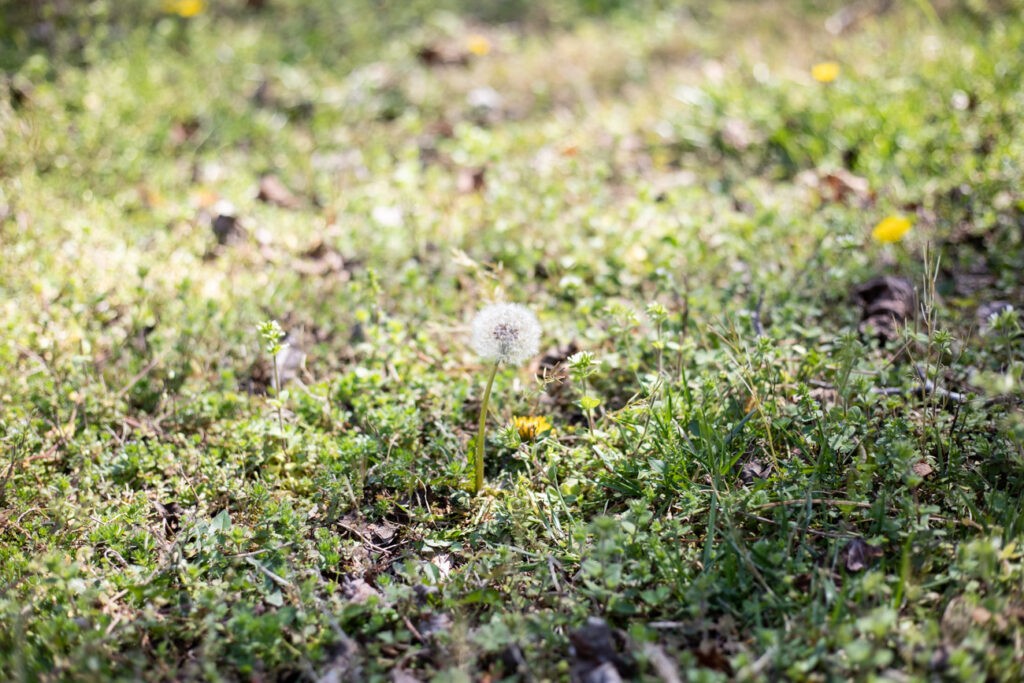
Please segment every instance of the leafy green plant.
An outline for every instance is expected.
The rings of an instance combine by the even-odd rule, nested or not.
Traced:
[[[275,320],[262,322],[258,329],[265,351],[271,360],[273,375],[273,387],[275,395],[271,403],[277,414],[279,430],[279,438],[284,439],[285,435],[283,412],[284,408],[284,403],[283,399],[285,395],[282,388],[278,358],[285,347],[283,340],[285,336],[280,324]]]

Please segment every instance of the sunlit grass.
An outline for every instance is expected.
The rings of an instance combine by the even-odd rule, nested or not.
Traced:
[[[398,670],[422,676],[564,679],[596,665],[570,636],[594,615],[613,625],[620,672],[654,676],[660,652],[679,670],[710,679],[1019,678],[1024,474],[1020,329],[1024,146],[1019,120],[1023,27],[1019,9],[898,6],[853,16],[791,3],[707,3],[676,7],[587,3],[374,6],[271,0],[261,9],[240,3],[84,3],[90,10],[53,15],[54,34],[20,10],[3,31],[0,141],[0,680],[319,678],[384,680]],[[471,343],[473,314],[488,300],[518,301],[543,314],[542,346],[516,371],[483,364]],[[476,447],[486,448],[487,496],[469,496]],[[871,324],[903,306],[919,314],[882,334]],[[914,289],[913,303],[882,297]],[[882,275],[910,284],[870,286]],[[481,400],[489,376],[496,400]]]

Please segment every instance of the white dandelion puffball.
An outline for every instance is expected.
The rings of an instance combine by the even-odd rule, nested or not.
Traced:
[[[473,319],[471,343],[474,350],[484,359],[506,364],[518,365],[538,353],[541,329],[536,317],[527,307],[517,304],[496,303],[488,305],[481,309]]]

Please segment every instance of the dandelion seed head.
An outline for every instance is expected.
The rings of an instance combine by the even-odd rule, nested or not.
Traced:
[[[517,304],[496,303],[486,306],[477,313],[472,322],[471,347],[485,360],[506,364],[519,365],[538,353],[541,329],[536,316],[524,306]]]

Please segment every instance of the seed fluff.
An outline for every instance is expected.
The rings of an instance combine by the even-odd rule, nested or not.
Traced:
[[[518,365],[537,354],[539,347],[541,328],[536,316],[526,307],[518,304],[497,303],[488,305],[481,309],[473,319],[472,328],[471,346],[483,359],[503,364]]]

